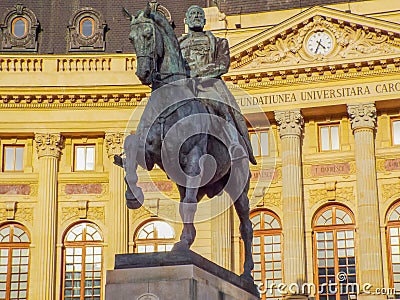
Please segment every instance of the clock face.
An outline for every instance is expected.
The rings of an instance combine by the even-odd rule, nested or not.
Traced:
[[[308,38],[307,45],[306,45],[308,50],[311,54],[315,55],[319,54],[324,55],[328,54],[332,49],[333,47],[333,41],[331,36],[325,32],[315,32]]]

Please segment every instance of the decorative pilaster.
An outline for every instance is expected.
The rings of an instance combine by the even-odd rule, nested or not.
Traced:
[[[37,290],[34,294],[38,299],[49,300],[56,299],[56,290],[54,277],[56,279],[56,247],[57,225],[57,188],[58,160],[60,156],[63,140],[60,134],[56,133],[39,133],[35,135],[36,148],[39,162],[38,215],[41,216],[39,229],[38,227],[37,264],[37,276],[32,277],[35,282],[33,285]]]
[[[232,202],[229,196],[225,193],[217,198],[213,201],[213,206],[216,212],[221,212],[218,216],[214,217],[211,221],[212,239],[212,260],[219,265],[226,269],[231,270],[232,264],[231,262],[232,258],[231,252],[232,246],[232,221],[231,216]]]
[[[375,288],[383,287],[382,245],[380,233],[379,210],[377,187],[374,134],[376,123],[376,107],[372,102],[365,104],[354,104],[348,105],[348,112],[355,139],[355,156],[356,168],[358,217],[357,224],[359,237],[358,262],[359,269],[357,271],[359,278],[359,282],[365,283],[369,283]]]
[[[124,169],[113,164],[113,160],[114,155],[122,153],[123,151],[124,133],[110,132],[106,133],[104,142],[110,164],[109,177],[109,188],[110,192],[109,209],[110,220],[112,220],[110,228],[110,239],[109,243],[110,247],[110,251],[114,254],[128,253],[128,209],[125,203],[125,193],[126,187],[124,181]],[[113,267],[113,262],[111,262],[109,267]]]
[[[279,133],[281,141],[282,173],[282,204],[285,210],[283,215],[284,259],[284,283],[288,285],[292,283],[296,283],[301,285],[306,282],[305,236],[304,225],[304,205],[302,187],[301,139],[304,122],[303,118],[299,110],[293,110],[289,111],[279,111],[275,112],[275,118],[279,128]],[[300,299],[303,296],[297,296],[296,299]]]

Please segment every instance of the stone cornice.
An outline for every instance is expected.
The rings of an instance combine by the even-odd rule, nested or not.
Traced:
[[[322,63],[312,65],[307,67],[301,66],[296,68],[290,67],[283,67],[279,69],[269,69],[256,68],[249,70],[243,70],[231,71],[222,78],[227,82],[237,84],[241,87],[249,86],[266,86],[286,84],[310,82],[317,82],[329,80],[336,80],[385,75],[396,74],[400,74],[400,57],[396,58],[388,58],[382,57],[381,59],[356,62],[346,62],[333,64],[329,63],[322,64]]]
[[[304,123],[304,120],[300,112],[300,110],[290,110],[286,111],[276,111],[275,114],[275,119],[279,127],[278,128],[280,137],[282,138],[286,136],[294,135],[299,136],[301,135]]]
[[[36,133],[35,136],[36,148],[38,155],[39,158],[47,156],[50,156],[58,158],[60,157],[62,146],[63,148],[63,137],[58,133]]]
[[[114,155],[119,154],[123,151],[124,135],[123,133],[117,132],[107,132],[105,135],[105,139],[104,141],[106,150],[109,157]]]
[[[359,104],[348,104],[347,108],[351,125],[353,130],[366,129],[374,129],[376,125],[377,119],[376,108],[374,103],[361,103]]]
[[[146,99],[150,95],[144,92],[132,93],[81,94],[41,94],[21,95],[9,94],[3,95],[0,90],[0,108],[52,108],[75,107],[119,107],[124,106],[131,107],[140,105],[142,100]]]

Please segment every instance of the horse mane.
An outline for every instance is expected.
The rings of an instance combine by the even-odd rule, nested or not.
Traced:
[[[180,47],[179,43],[172,26],[162,13],[161,13],[157,11],[152,11],[150,15],[150,16],[157,25],[159,25],[160,29],[169,37],[172,43],[175,48],[180,49]]]

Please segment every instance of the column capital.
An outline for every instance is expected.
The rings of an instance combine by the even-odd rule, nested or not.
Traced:
[[[118,132],[107,132],[105,135],[105,145],[108,157],[110,157],[114,155],[119,154],[123,151],[124,133]]]
[[[275,111],[275,119],[279,127],[279,134],[281,138],[288,135],[295,135],[300,136],[302,132],[304,121],[303,117],[301,114],[300,110],[289,110],[285,111]]]
[[[362,103],[358,104],[347,104],[347,110],[353,131],[361,128],[366,128],[373,129],[375,128],[377,119],[376,108],[374,103]]]
[[[63,144],[63,138],[60,133],[36,133],[35,135],[36,149],[38,154],[38,158],[40,158],[46,156],[50,156],[58,158],[60,157],[61,151]]]

